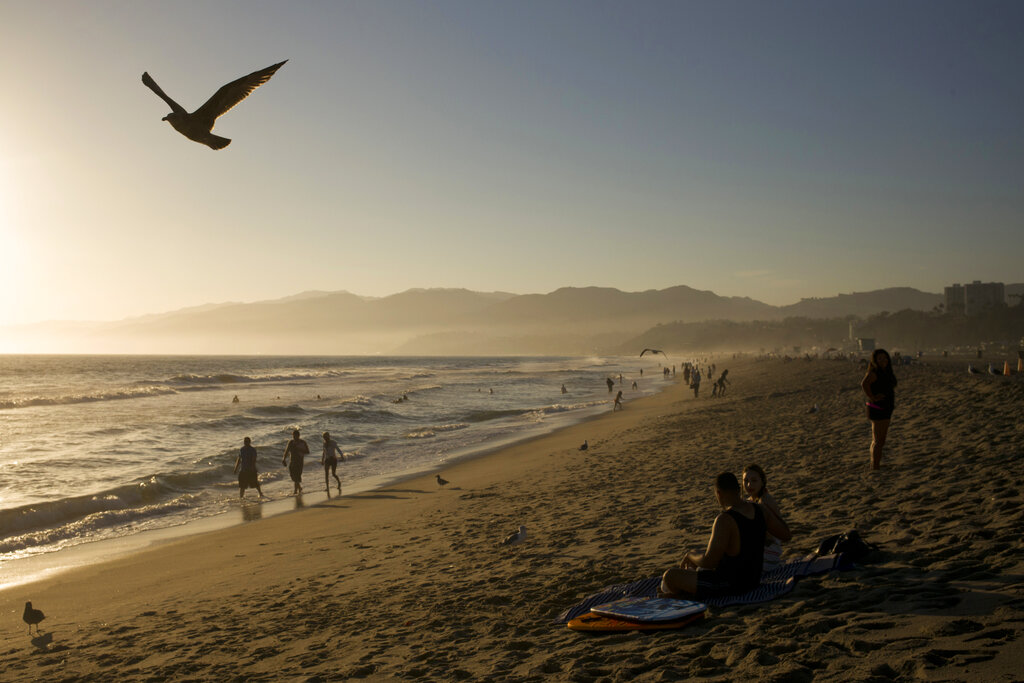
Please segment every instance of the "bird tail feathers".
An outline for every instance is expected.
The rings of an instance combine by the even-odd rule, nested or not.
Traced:
[[[231,141],[230,139],[214,135],[210,135],[206,143],[209,147],[215,150],[219,150],[229,145]]]

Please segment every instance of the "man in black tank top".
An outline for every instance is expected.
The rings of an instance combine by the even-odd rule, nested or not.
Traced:
[[[701,599],[745,593],[760,584],[766,531],[782,541],[790,541],[791,533],[785,522],[764,505],[743,500],[738,480],[731,472],[723,472],[715,480],[715,494],[723,512],[716,518],[706,550],[702,553],[693,551],[687,553],[677,568],[671,568],[664,573],[659,594],[670,597],[694,597]]]

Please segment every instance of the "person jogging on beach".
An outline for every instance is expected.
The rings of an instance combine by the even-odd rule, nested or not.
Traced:
[[[264,498],[258,479],[258,474],[256,466],[257,454],[256,449],[252,446],[250,437],[245,437],[243,446],[240,450],[234,466],[234,473],[238,474],[239,493],[239,497],[243,499],[246,488],[256,488],[260,498]]]
[[[293,490],[293,494],[298,494],[302,492],[301,482],[304,465],[304,456],[310,452],[308,445],[300,436],[299,430],[294,430],[292,434],[292,438],[287,444],[282,461],[282,465],[288,465],[290,476],[294,485]]]
[[[329,432],[322,433],[323,443],[323,451],[321,459],[321,464],[324,468],[325,478],[325,486],[329,495],[329,476],[333,476],[337,483],[338,494],[341,494],[341,483],[336,471],[338,460],[344,461],[344,455],[335,440],[331,439]]]
[[[613,411],[623,409],[622,402],[622,397],[623,393],[620,389],[615,397],[613,407]]]

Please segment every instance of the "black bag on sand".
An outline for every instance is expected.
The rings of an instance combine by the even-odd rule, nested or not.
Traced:
[[[878,550],[878,546],[863,539],[857,530],[852,530],[848,532],[827,537],[821,541],[816,552],[819,556],[831,554],[842,554],[846,560],[855,562],[860,560],[872,551]]]

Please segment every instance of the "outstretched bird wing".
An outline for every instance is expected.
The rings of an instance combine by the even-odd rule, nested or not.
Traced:
[[[192,114],[193,118],[212,129],[216,119],[230,110],[252,93],[255,89],[268,81],[280,67],[289,60],[286,60],[244,76],[221,87],[211,98]]]
[[[187,114],[186,110],[178,104],[166,94],[150,76],[147,71],[142,74],[142,82],[169,105],[172,111],[181,114]]]
[[[650,352],[653,354],[661,354],[667,358],[667,356],[663,351],[656,349],[646,348],[641,352],[640,356],[642,357],[646,352]]]

